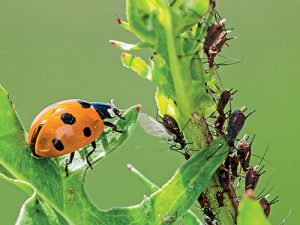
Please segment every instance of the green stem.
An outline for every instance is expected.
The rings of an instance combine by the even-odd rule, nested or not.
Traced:
[[[174,33],[174,29],[172,25],[172,16],[169,10],[165,10],[167,11],[165,28],[167,44],[169,63],[175,91],[177,104],[180,113],[179,122],[182,128],[185,124],[198,109],[190,103],[193,101],[194,97],[198,95],[197,90],[192,90],[195,92],[190,92],[193,86],[192,79],[189,73],[183,71],[178,55],[176,39]],[[208,188],[208,197],[211,203],[214,213],[221,224],[234,224],[234,218],[236,214],[237,206],[231,201],[232,197],[236,198],[235,191],[230,191],[230,196],[222,190],[217,172],[213,177],[210,185]],[[206,122],[202,117],[201,112],[197,112],[201,114],[193,118],[191,123],[184,132],[186,139],[194,143],[193,146],[194,149],[201,149],[212,141],[212,138],[208,135],[210,132],[207,126],[205,126]],[[226,207],[219,207],[215,197],[218,191],[224,192]]]

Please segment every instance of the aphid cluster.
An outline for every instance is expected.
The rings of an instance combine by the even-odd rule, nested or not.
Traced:
[[[202,192],[198,198],[198,201],[203,211],[203,213],[205,216],[204,221],[205,219],[206,224],[217,224],[216,217],[212,210],[211,205],[207,196],[207,192],[205,191],[203,192]]]
[[[228,144],[230,148],[228,152],[228,155],[223,165],[219,166],[218,172],[220,184],[225,192],[228,194],[229,198],[237,198],[231,195],[234,183],[236,178],[240,177],[240,181],[244,176],[244,181],[245,191],[250,190],[254,191],[258,185],[261,175],[266,171],[262,171],[264,167],[263,165],[259,170],[255,167],[251,165],[252,147],[255,136],[255,134],[250,142],[248,142],[249,137],[246,135],[240,140],[237,139],[247,119],[254,111],[249,113],[248,115],[244,115],[246,110],[236,110],[232,113],[230,108],[228,115],[223,111],[232,97],[231,89],[222,92],[216,106],[218,114],[215,118],[214,125],[215,135],[218,136],[225,135]],[[269,216],[270,212],[270,206],[278,201],[277,197],[273,200],[269,202],[265,197],[258,197],[266,215]],[[224,202],[222,200],[220,191],[216,194],[216,199],[220,207],[224,206]],[[261,164],[265,157],[262,157],[258,167]],[[227,126],[225,130],[225,121],[228,120]]]
[[[216,116],[212,115],[205,121],[208,127],[214,127],[209,132],[217,136],[224,136],[227,141],[229,147],[227,157],[224,163],[217,170],[220,186],[215,194],[215,201],[220,208],[226,206],[226,200],[230,200],[237,209],[238,205],[238,199],[235,193],[234,183],[239,183],[244,177],[244,187],[245,191],[250,190],[254,191],[258,185],[260,178],[263,173],[263,166],[259,169],[251,164],[252,151],[252,147],[255,135],[249,143],[247,135],[242,140],[237,139],[241,131],[250,115],[256,111],[246,113],[247,109],[244,108],[231,111],[231,102],[233,95],[237,92],[232,89],[222,90],[214,81],[206,82],[207,92],[216,103]],[[140,123],[144,130],[151,135],[161,137],[171,144],[170,149],[181,152],[187,160],[191,156],[183,133],[183,129],[180,129],[178,123],[173,117],[166,113],[162,116],[160,121],[145,114],[140,114]],[[215,10],[215,21],[211,24],[206,24],[208,27],[206,37],[203,42],[203,52],[207,57],[207,61],[209,69],[214,69],[218,68],[218,64],[214,63],[216,58],[230,39],[233,39],[227,37],[229,32],[225,25],[225,20],[221,19]],[[217,224],[217,216],[211,206],[212,204],[208,198],[205,190],[199,197],[198,201],[205,216],[204,220],[206,224]],[[270,206],[279,200],[276,198],[269,202],[265,197],[261,198],[258,197],[267,217],[270,213]],[[201,26],[206,22],[203,18],[198,25]],[[193,53],[186,55],[196,57],[197,54]],[[226,113],[226,107],[230,104],[230,109]],[[183,37],[185,41],[189,41],[189,38]],[[215,7],[215,2],[212,0],[213,8]],[[217,149],[211,157],[218,153]],[[234,221],[237,215],[234,215]]]

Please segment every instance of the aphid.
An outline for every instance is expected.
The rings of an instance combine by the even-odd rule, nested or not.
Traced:
[[[252,146],[255,136],[256,135],[254,135],[250,143],[247,143],[246,136],[238,143],[237,150],[237,154],[241,167],[245,173],[248,169],[249,169],[251,156],[252,152]]]
[[[204,217],[204,221],[206,225],[215,225],[215,224],[210,218],[206,217],[205,219]]]
[[[210,208],[211,206],[209,200],[207,196],[207,192],[205,191],[203,192],[202,192],[198,198],[198,201],[202,209],[203,208]]]
[[[261,172],[261,170],[265,167],[262,167],[258,172],[255,168],[251,167],[250,167],[247,172],[245,178],[245,190],[248,191],[246,190],[250,189],[254,191],[257,186],[257,185],[259,181],[260,177],[264,172]]]
[[[185,148],[187,144],[177,122],[174,118],[169,115],[165,114],[163,117],[163,120],[164,121],[160,122],[156,120],[152,117],[144,113],[140,113],[139,116],[139,122],[143,129],[149,134],[153,136],[164,138],[167,142],[168,142],[172,141],[176,143],[174,144],[169,147],[173,150],[181,150]]]
[[[216,194],[216,197],[219,207],[223,207],[224,205],[224,197],[223,192],[218,191]]]
[[[271,205],[277,203],[279,201],[278,196],[276,197],[270,202],[265,198],[260,199],[260,201],[259,201],[261,205],[263,208],[264,212],[267,218],[268,216],[269,218],[271,207]]]
[[[221,165],[218,170],[219,174],[219,179],[222,186],[225,192],[229,191],[231,183],[228,171],[225,167],[224,165]]]
[[[208,28],[207,34],[204,43],[203,47],[204,51],[208,58],[208,63],[211,68],[214,66],[214,60],[217,55],[222,49],[226,43],[229,39],[226,36],[228,32],[227,31],[224,25],[225,20],[221,20],[214,23]]]
[[[238,170],[239,160],[237,155],[235,155],[232,157],[231,166],[230,164],[231,177],[232,183],[238,176]]]
[[[222,92],[217,104],[217,110],[219,114],[216,119],[214,124],[215,132],[216,130],[216,135],[219,136],[223,135],[224,133],[223,131],[226,118],[226,116],[224,112],[224,110],[226,106],[231,99],[232,95],[236,93],[237,91],[232,92],[231,93],[232,89],[230,89]]]
[[[224,114],[224,110],[226,106],[229,102],[231,99],[232,95],[234,95],[237,91],[237,90],[233,92],[232,93],[232,89],[228,89],[230,90],[226,90],[222,92],[218,101],[217,106],[217,110],[219,114]]]
[[[226,116],[223,112],[222,114],[219,114],[216,119],[214,123],[214,128],[216,132],[216,135],[219,136],[223,135],[224,133],[223,131],[226,118]]]
[[[251,114],[255,112],[256,111],[253,111],[246,116],[245,117],[244,112],[245,111],[237,110],[232,113],[231,114],[228,121],[227,132],[227,139],[228,145],[233,148],[234,148],[234,143],[238,135],[242,129],[244,125],[246,120]]]
[[[214,221],[216,217],[215,216],[213,212],[212,212],[210,208],[206,207],[203,209],[203,213],[209,218],[213,221]]]
[[[48,107],[39,113],[31,125],[28,136],[28,143],[32,151],[33,156],[40,157],[55,157],[65,155],[71,153],[70,158],[66,160],[65,170],[68,177],[68,165],[71,164],[74,157],[74,152],[88,144],[92,144],[93,150],[86,155],[86,159],[89,166],[93,168],[88,158],[96,149],[96,138],[104,131],[104,125],[111,127],[115,132],[121,132],[113,123],[103,120],[107,118],[114,118],[115,116],[124,119],[119,109],[118,109],[112,104],[97,102],[88,102],[81,100],[75,99],[73,100],[68,100],[56,103]]]
[[[231,179],[232,183],[234,181],[237,176],[238,178],[238,169],[239,161],[237,156],[235,155],[232,156],[228,155],[224,163],[224,167],[228,170],[226,171],[231,171]]]

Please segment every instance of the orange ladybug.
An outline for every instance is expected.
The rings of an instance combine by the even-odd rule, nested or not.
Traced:
[[[113,123],[103,120],[107,118],[113,118],[117,116],[120,118],[125,119],[117,108],[112,104],[97,102],[89,102],[77,99],[72,99],[53,104],[40,112],[31,125],[28,136],[28,143],[30,146],[33,156],[50,158],[65,155],[70,153],[70,158],[66,160],[66,165],[65,169],[67,177],[68,175],[68,165],[72,163],[75,151],[91,143],[93,150],[86,155],[86,159],[89,166],[93,167],[87,158],[96,150],[96,143],[95,141],[104,130],[104,125],[111,127],[115,132],[121,132]]]

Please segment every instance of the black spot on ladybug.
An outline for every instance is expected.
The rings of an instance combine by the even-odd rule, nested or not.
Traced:
[[[76,118],[71,114],[67,113],[65,113],[61,115],[61,120],[66,124],[72,125],[73,124],[76,122]]]
[[[91,135],[91,129],[89,127],[85,127],[83,130],[83,132],[86,137],[90,137]]]
[[[91,107],[90,103],[87,102],[82,100],[78,100],[79,104],[80,103],[83,108],[90,108]]]
[[[63,144],[60,140],[55,138],[55,139],[52,140],[53,146],[54,146],[56,150],[61,151],[64,149],[64,145]]]

